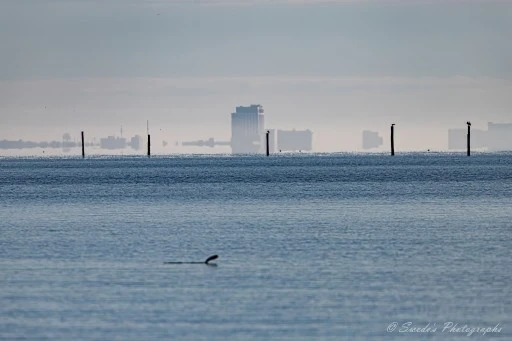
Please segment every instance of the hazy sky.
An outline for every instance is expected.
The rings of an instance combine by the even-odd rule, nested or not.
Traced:
[[[59,139],[66,130],[77,137],[82,129],[90,136],[117,135],[122,124],[126,135],[144,134],[148,119],[154,139],[170,141],[213,137],[228,140],[230,135],[229,115],[237,105],[261,104],[265,107],[267,128],[298,129],[310,128],[314,133],[315,151],[361,150],[361,133],[364,128],[382,132],[387,141],[389,123],[396,122],[397,150],[447,149],[447,128],[465,127],[466,120],[471,120],[475,129],[486,129],[487,121],[512,122],[512,2],[487,0],[352,1],[262,0],[109,0],[2,0],[0,8],[0,139]],[[179,151],[168,147],[160,152]]]

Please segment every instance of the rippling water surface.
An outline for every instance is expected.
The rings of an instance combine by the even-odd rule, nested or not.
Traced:
[[[194,156],[185,157],[64,159],[60,158],[0,158],[0,340],[268,340],[272,339],[311,340],[468,339],[467,332],[442,330],[447,321],[470,327],[501,327],[500,333],[472,334],[471,338],[512,340],[512,154],[476,154],[470,157],[458,154],[409,154],[392,157],[381,155],[291,155],[270,157]],[[164,265],[163,261],[200,261],[213,254],[219,254],[217,266],[195,265]],[[434,332],[400,333],[399,329],[409,321],[413,327],[438,327]],[[391,333],[387,329],[393,321],[400,325]]]

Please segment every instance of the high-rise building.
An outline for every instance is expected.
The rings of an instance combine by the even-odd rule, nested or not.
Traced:
[[[232,134],[231,138],[232,154],[247,154],[262,153],[264,150],[264,144],[263,142],[265,138],[264,123],[264,111],[262,106],[254,104],[247,107],[241,106],[236,107],[236,111],[231,116],[231,130]]]
[[[249,106],[237,106],[235,112],[231,114],[231,141],[216,141],[212,138],[207,140],[187,141],[181,143],[182,146],[206,146],[213,147],[219,145],[231,146],[232,154],[250,154],[265,153],[266,149],[266,133],[269,132],[269,152],[274,153],[280,151],[312,151],[312,132],[309,130],[289,130],[265,129],[264,120],[264,110],[262,106],[258,104],[253,104]]]

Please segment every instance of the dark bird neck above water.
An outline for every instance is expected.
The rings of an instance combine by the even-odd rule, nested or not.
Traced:
[[[209,257],[205,260],[205,264],[208,264],[209,262],[218,258],[218,255],[213,255]]]
[[[185,262],[181,261],[173,262],[164,262],[164,264],[199,264],[216,265],[214,264],[209,264],[209,262],[218,258],[220,256],[216,255],[213,255],[209,257],[203,262]]]

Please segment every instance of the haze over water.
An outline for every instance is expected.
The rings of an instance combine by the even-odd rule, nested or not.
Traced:
[[[387,340],[394,339],[467,340],[467,333],[442,331],[444,323],[451,322],[472,327],[503,327],[499,333],[473,334],[471,338],[509,340],[512,336],[511,260],[512,196],[512,154],[422,154],[412,153],[393,156],[379,155],[335,154],[252,156],[214,156],[78,158],[1,158],[0,168],[0,340],[266,340],[273,339],[306,340]],[[437,325],[437,331],[428,333],[387,332],[389,324],[409,322],[418,327]],[[163,261],[201,261],[213,254],[218,254],[217,266],[195,265],[164,265]]]
[[[512,2],[500,0],[227,0],[111,0],[98,7],[97,1],[28,0],[20,1],[6,0],[0,6],[0,40],[3,44],[0,65],[0,140],[58,141],[65,132],[80,141],[80,131],[85,131],[87,142],[119,133],[122,125],[125,136],[145,135],[149,119],[154,151],[160,154],[230,152],[225,149],[174,149],[175,142],[203,139],[230,140],[230,114],[240,105],[261,104],[265,109],[265,128],[310,130],[314,133],[314,152],[361,151],[361,131],[378,131],[384,138],[383,151],[388,149],[389,124],[397,123],[397,148],[403,151],[447,150],[447,129],[465,128],[465,121],[471,121],[475,130],[486,129],[488,122],[507,123],[512,115],[512,43]]]

